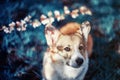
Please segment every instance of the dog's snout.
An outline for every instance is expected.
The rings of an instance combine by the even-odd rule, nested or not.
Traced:
[[[83,64],[83,59],[81,58],[77,58],[76,61],[77,65],[80,66],[81,66],[82,62]]]

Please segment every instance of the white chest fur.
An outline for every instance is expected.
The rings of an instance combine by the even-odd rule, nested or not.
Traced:
[[[65,65],[62,63],[56,64],[58,63],[52,63],[51,59],[50,61],[50,56],[49,55],[45,55],[44,58],[43,67],[44,75],[47,79],[48,80],[83,80],[84,77],[87,71],[88,67],[88,57],[81,66],[80,68],[73,68],[69,66]]]

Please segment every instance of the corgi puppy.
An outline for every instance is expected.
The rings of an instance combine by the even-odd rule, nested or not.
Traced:
[[[88,62],[89,62],[88,58],[87,43],[88,35],[90,31],[91,27],[90,28],[90,23],[87,21],[80,24],[73,22],[68,23],[58,30],[54,26],[50,25],[50,24],[46,26],[45,31],[45,35],[48,46],[48,48],[44,55],[43,64],[43,76],[44,80],[83,80],[86,73],[88,69]]]

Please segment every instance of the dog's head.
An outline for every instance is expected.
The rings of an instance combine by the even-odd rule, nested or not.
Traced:
[[[90,31],[90,24],[87,20],[87,22],[83,22],[81,25],[77,23],[73,22],[69,23],[64,26],[59,30],[54,27],[51,25],[47,25],[45,31],[45,35],[49,48],[48,52],[49,51],[51,55],[51,59],[52,61],[58,63],[56,62],[61,62],[68,66],[70,66],[74,68],[78,68],[86,61],[87,57],[88,59],[86,50],[87,44],[86,46],[87,42],[87,38]]]

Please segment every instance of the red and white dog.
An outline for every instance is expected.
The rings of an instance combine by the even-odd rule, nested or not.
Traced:
[[[45,35],[47,42],[47,43],[49,47],[44,55],[43,66],[43,76],[45,80],[83,80],[88,69],[88,58],[87,43],[88,35],[90,31],[91,27],[90,28],[90,24],[87,20],[85,23],[84,21],[81,25],[79,24],[74,22],[68,23],[59,30],[54,27],[51,25],[47,25],[45,31]]]

